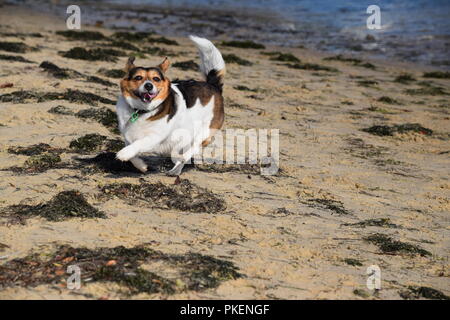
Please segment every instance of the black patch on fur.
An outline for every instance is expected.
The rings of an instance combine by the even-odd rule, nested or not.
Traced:
[[[217,89],[221,94],[223,90],[223,86],[222,77],[217,73],[219,73],[217,70],[213,69],[208,73],[206,82]]]
[[[171,110],[168,117],[168,121],[171,120],[176,113],[177,111],[177,105],[174,98],[175,93],[173,89],[170,89],[170,93],[166,99],[165,99],[163,103],[170,103],[172,106]]]
[[[182,94],[184,99],[186,102],[187,108],[191,108],[195,103],[198,98],[203,102],[205,97],[212,97],[216,93],[221,93],[218,87],[207,82],[192,80],[176,80],[171,83],[175,83]]]
[[[137,71],[141,70],[145,70],[147,72],[151,70],[157,71],[158,72],[161,79],[163,82],[165,79],[165,78],[162,71],[158,68],[154,67],[147,67],[149,68],[141,67],[135,67],[131,69],[128,74],[128,80],[131,80],[137,72]]]

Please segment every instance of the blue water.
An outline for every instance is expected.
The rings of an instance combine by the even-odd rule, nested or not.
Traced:
[[[165,35],[182,36],[192,33],[216,39],[250,39],[265,43],[290,46],[300,46],[341,53],[364,53],[380,57],[419,62],[450,68],[450,0],[286,0],[179,0],[110,0],[88,1],[79,1],[86,22],[94,22],[101,19],[107,27],[122,28],[131,27],[136,30],[153,30]],[[369,15],[366,11],[367,7],[374,4],[381,8],[381,30],[369,30],[366,26],[366,21]],[[61,5],[73,2],[60,0]]]
[[[265,11],[269,14],[274,11],[300,26],[306,26],[310,23],[316,27],[319,22],[325,30],[327,28],[344,29],[364,27],[368,15],[365,11],[369,5],[377,5],[381,8],[383,30],[386,32],[416,35],[441,34],[450,35],[450,0],[342,0],[269,0],[181,0],[177,1],[157,0],[106,0],[102,2],[153,5],[172,7],[203,7],[248,10],[256,9]]]

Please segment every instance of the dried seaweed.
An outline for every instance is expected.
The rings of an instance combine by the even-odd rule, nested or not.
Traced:
[[[410,244],[395,240],[390,237],[386,235],[377,233],[378,234],[373,234],[364,238],[364,240],[374,244],[378,246],[380,250],[384,253],[391,254],[404,254],[426,256],[431,256],[430,252],[415,245]]]
[[[239,41],[236,40],[232,41],[223,41],[221,44],[221,45],[231,47],[247,49],[265,49],[265,46],[261,44],[257,43],[253,41],[248,40],[244,41]]]
[[[362,129],[362,131],[375,135],[382,136],[392,136],[397,133],[401,133],[412,132],[419,133],[425,135],[432,135],[434,132],[430,129],[424,127],[417,123],[407,123],[405,124],[395,125],[391,126],[383,125],[377,125],[367,128]]]
[[[138,202],[151,207],[166,209],[175,209],[183,211],[217,213],[224,210],[226,206],[224,200],[220,198],[210,191],[200,187],[184,179],[177,184],[168,186],[160,182],[154,183],[144,183],[138,184],[122,183],[118,183],[107,185],[101,188],[102,192],[109,197],[116,196],[134,205]]]
[[[86,104],[91,105],[95,105],[99,102],[106,104],[115,105],[115,101],[102,97],[92,93],[76,90],[68,89],[67,91],[59,93],[57,92],[48,92],[46,93],[42,92],[28,91],[24,90],[20,91],[16,91],[11,93],[0,95],[0,102],[25,103],[31,100],[39,103],[47,101],[62,100],[66,100],[70,102]]]
[[[21,204],[17,205],[12,205],[8,207],[0,209],[0,217],[8,219],[8,223],[20,223],[24,224],[27,219],[34,217],[41,217],[49,221],[61,221],[73,218],[106,218],[106,214],[90,205],[85,198],[80,192],[73,190],[65,191],[59,193],[50,200],[48,202],[36,205],[25,205]]]
[[[170,295],[188,290],[199,291],[218,287],[222,282],[243,277],[238,271],[237,267],[231,262],[196,253],[176,254],[167,254],[152,249],[147,246],[137,246],[130,248],[120,246],[112,248],[100,248],[92,250],[85,248],[76,248],[62,244],[49,256],[42,257],[37,253],[31,254],[24,258],[20,258],[9,261],[0,266],[0,288],[12,286],[33,287],[44,284],[65,284],[67,277],[66,271],[68,266],[75,265],[81,269],[81,282],[112,282],[117,283],[128,288],[128,292],[121,292],[128,295],[141,293]],[[145,270],[140,266],[153,262],[161,262],[177,270],[170,280],[167,276],[157,274],[158,270]]]

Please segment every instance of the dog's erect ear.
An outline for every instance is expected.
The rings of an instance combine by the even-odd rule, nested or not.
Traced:
[[[165,58],[161,64],[157,66],[165,73],[166,72],[170,65],[170,62],[168,58],[166,56]]]
[[[134,65],[135,57],[129,57],[129,58],[126,64],[125,68],[125,72],[127,73],[136,66]]]

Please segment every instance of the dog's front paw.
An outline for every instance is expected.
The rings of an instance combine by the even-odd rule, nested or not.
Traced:
[[[136,156],[138,152],[130,145],[122,149],[116,154],[116,158],[122,161],[128,161]]]
[[[131,162],[135,167],[136,168],[143,173],[146,173],[148,169],[148,167],[146,163],[141,159],[139,157],[135,157],[135,158],[130,159]]]

